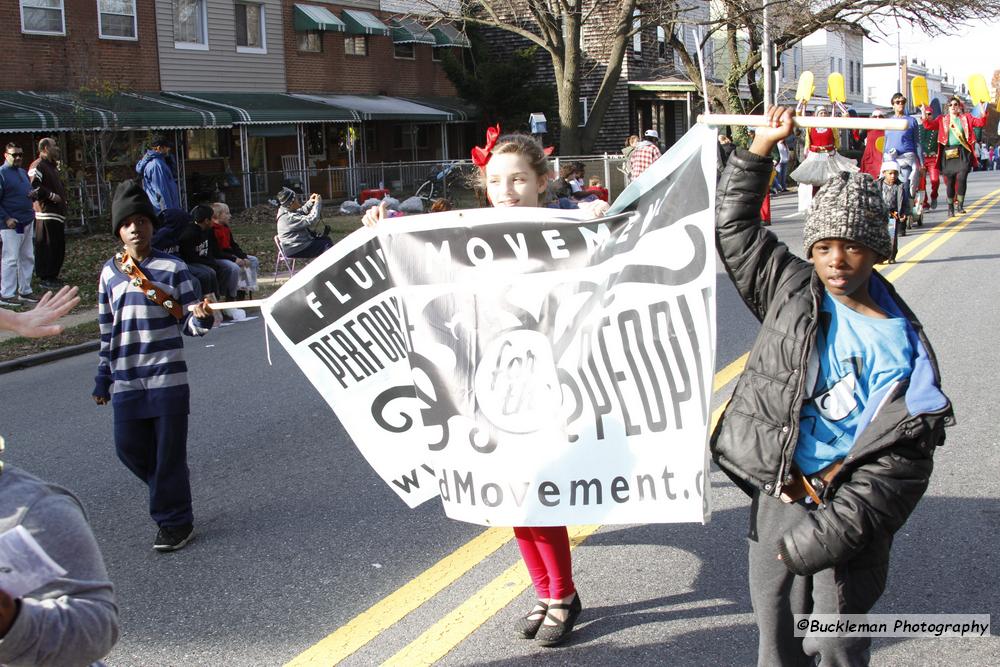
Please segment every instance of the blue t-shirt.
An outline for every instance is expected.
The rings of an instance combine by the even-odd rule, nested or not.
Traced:
[[[914,350],[910,341],[908,322],[902,318],[893,317],[885,319],[866,316],[851,309],[826,293],[822,302],[817,343],[819,367],[812,393],[805,401],[801,410],[799,439],[794,454],[794,461],[805,475],[811,474],[846,456],[854,443],[860,418],[870,404],[877,403],[894,384],[908,378],[913,366]]]
[[[891,153],[894,149],[898,155],[921,152],[919,138],[919,125],[917,120],[912,116],[903,116],[907,122],[907,128],[904,130],[886,130],[884,137],[884,153]]]

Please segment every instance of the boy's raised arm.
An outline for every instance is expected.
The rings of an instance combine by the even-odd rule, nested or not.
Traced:
[[[790,111],[781,107],[773,107],[769,113],[771,125],[757,129],[754,141],[749,151],[738,149],[733,153],[719,181],[716,206],[716,237],[717,247],[730,278],[748,306],[758,319],[762,320],[771,302],[772,297],[787,270],[809,267],[808,263],[792,254],[787,247],[761,225],[760,208],[766,194],[773,165],[770,154],[777,142],[791,134],[792,124]]]

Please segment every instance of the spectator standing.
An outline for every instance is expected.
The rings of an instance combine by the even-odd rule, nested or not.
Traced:
[[[180,196],[169,142],[162,135],[158,135],[150,142],[150,147],[136,165],[136,172],[142,177],[142,186],[154,207],[158,213],[168,208],[181,208]]]
[[[46,290],[59,289],[63,283],[58,279],[65,257],[65,222],[67,210],[67,195],[58,167],[61,152],[54,138],[45,137],[38,142],[39,157],[30,165],[28,172],[34,203],[36,226],[35,270],[39,278],[41,287]]]
[[[786,186],[789,158],[789,151],[784,141],[779,141],[777,145],[778,155],[778,161],[776,167],[777,173],[774,185],[771,191],[775,194],[785,192],[787,188]]]
[[[38,301],[32,294],[31,279],[34,269],[33,227],[35,215],[30,197],[31,188],[28,176],[23,167],[23,151],[16,143],[7,143],[5,151],[5,162],[0,168],[0,218],[3,222],[0,228],[0,239],[3,245],[0,275],[0,306],[14,308],[27,304],[34,304]]]
[[[659,137],[658,132],[653,129],[645,130],[643,141],[639,142],[631,154],[629,160],[631,176],[633,180],[637,178],[662,155],[658,147]]]
[[[229,207],[223,203],[213,203],[211,207],[213,211],[212,224],[212,230],[216,239],[218,250],[218,260],[227,261],[236,265],[239,275],[237,299],[252,298],[252,293],[257,290],[257,279],[259,264],[258,258],[245,252],[234,239],[230,224],[232,217]]]
[[[187,441],[190,394],[181,335],[202,336],[213,326],[214,316],[183,261],[153,248],[151,242],[158,215],[143,191],[135,181],[126,181],[117,188],[112,203],[113,233],[126,247],[101,268],[97,302],[101,337],[98,368],[92,395],[98,405],[112,404],[114,411],[114,439],[118,457],[149,489],[149,513],[159,528],[152,547],[162,552],[179,550],[189,543],[194,533],[189,471],[187,463]]]

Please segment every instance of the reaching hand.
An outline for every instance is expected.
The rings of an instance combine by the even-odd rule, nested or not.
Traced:
[[[210,303],[206,297],[202,301],[190,308],[191,312],[199,319],[207,319],[213,317],[213,312]]]
[[[389,217],[388,214],[388,202],[382,201],[379,205],[371,208],[366,211],[363,217],[362,222],[364,226],[373,227],[379,222]]]
[[[768,121],[768,126],[757,127],[750,151],[761,156],[768,157],[777,142],[789,136],[792,132],[793,126],[791,110],[785,107],[776,105],[772,107],[764,114]]]
[[[50,292],[46,292],[35,307],[29,311],[21,313],[12,313],[9,328],[20,335],[31,338],[36,338],[52,336],[62,333],[64,327],[56,322],[60,318],[67,314],[80,303],[77,287],[64,286],[54,295]]]

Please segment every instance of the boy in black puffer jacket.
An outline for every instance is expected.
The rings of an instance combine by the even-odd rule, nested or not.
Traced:
[[[893,288],[872,267],[891,253],[885,210],[877,184],[866,174],[842,174],[822,187],[806,217],[803,260],[761,226],[759,212],[772,169],[771,148],[792,131],[791,113],[779,106],[768,111],[772,126],[758,129],[750,151],[736,150],[717,185],[717,246],[729,275],[748,306],[763,324],[739,382],[710,442],[714,458],[721,468],[752,497],[749,564],[751,597],[760,634],[759,665],[847,664],[867,664],[869,637],[795,637],[795,614],[862,614],[872,608],[884,589],[892,540],[928,487],[934,449],[945,441],[944,427],[954,422],[951,403],[942,392],[934,354],[919,322]]]

